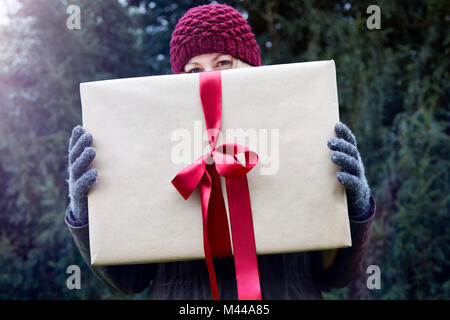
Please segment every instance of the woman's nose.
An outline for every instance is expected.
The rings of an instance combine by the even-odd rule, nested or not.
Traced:
[[[204,67],[204,71],[213,71],[219,69],[218,67],[214,67],[214,65],[207,65]]]

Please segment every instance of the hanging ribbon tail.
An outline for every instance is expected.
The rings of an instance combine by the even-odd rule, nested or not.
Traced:
[[[253,222],[248,183],[246,174],[258,163],[258,157],[256,153],[251,151],[247,148],[238,144],[226,144],[217,148],[213,153],[213,155],[218,173],[226,178],[226,186],[231,228],[233,250],[235,265],[238,294],[239,300],[261,300],[261,292],[254,234]],[[244,154],[245,160],[245,164],[241,164],[237,159],[235,155]]]
[[[239,300],[261,300],[261,292],[254,234],[253,223],[247,178],[245,175],[236,179],[226,179],[226,186],[229,210],[230,214],[230,220],[233,244],[233,251],[234,255],[238,296]]]
[[[203,226],[203,239],[205,258],[207,266],[212,297],[215,300],[219,300],[219,295],[213,262],[212,257],[210,241],[208,229],[208,217],[209,205],[211,193],[212,186],[211,179],[206,169],[201,179],[199,186],[201,197],[202,216]]]
[[[214,165],[207,166],[207,170],[211,179],[211,192],[208,209],[208,232],[210,240],[211,253],[214,258],[232,257],[231,242],[228,221],[225,203],[223,196],[220,180],[220,177]]]

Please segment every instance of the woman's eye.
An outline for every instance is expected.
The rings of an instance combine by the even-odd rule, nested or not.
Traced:
[[[230,64],[231,62],[228,60],[223,60],[219,62],[220,67],[221,66],[225,66]]]
[[[189,73],[196,73],[200,72],[200,69],[199,68],[195,68],[191,70],[190,69]]]

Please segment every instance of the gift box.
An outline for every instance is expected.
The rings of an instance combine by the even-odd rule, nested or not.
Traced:
[[[335,65],[333,60],[284,64],[217,71],[211,88],[200,79],[210,73],[176,74],[89,82],[80,84],[83,127],[94,136],[93,143],[96,153],[92,166],[98,169],[98,182],[90,189],[88,201],[91,265],[135,264],[200,259],[205,259],[204,199],[206,191],[198,180],[185,195],[183,183],[176,185],[177,179],[189,166],[209,162],[202,169],[215,167],[218,157],[212,157],[215,146],[234,146],[236,152],[222,151],[243,168],[252,169],[245,173],[248,190],[229,189],[227,183],[235,181],[233,176],[224,177],[221,172],[215,179],[220,182],[227,218],[220,221],[226,228],[232,241],[241,234],[246,234],[251,242],[253,233],[256,254],[273,254],[346,247],[351,245],[351,241],[345,190],[336,180],[337,167],[330,160],[331,152],[327,146],[327,140],[334,135],[334,126],[339,120]],[[233,232],[229,209],[231,192],[239,198],[244,193],[244,200],[236,199],[235,203],[248,200],[251,228]],[[219,103],[219,131],[211,134],[210,130],[218,127],[209,123],[204,99],[216,89],[214,99]],[[213,192],[220,203],[216,185]],[[244,209],[238,207],[236,216]],[[236,229],[241,222],[235,221]]]

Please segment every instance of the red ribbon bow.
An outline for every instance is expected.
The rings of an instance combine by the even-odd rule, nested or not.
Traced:
[[[238,144],[224,144],[215,148],[217,137],[220,130],[222,102],[221,79],[221,71],[199,72],[200,88],[200,93],[211,151],[197,159],[196,162],[186,167],[179,172],[171,182],[184,198],[188,199],[196,188],[200,189],[202,210],[204,249],[213,299],[219,299],[218,290],[212,257],[232,257],[226,209],[220,183],[220,176],[225,177],[232,237],[238,295],[239,300],[248,299],[261,300],[261,293],[254,236],[250,199],[246,174],[255,166],[258,160],[257,154],[245,147]],[[243,153],[245,157],[245,164],[243,165],[237,160],[236,155]]]

